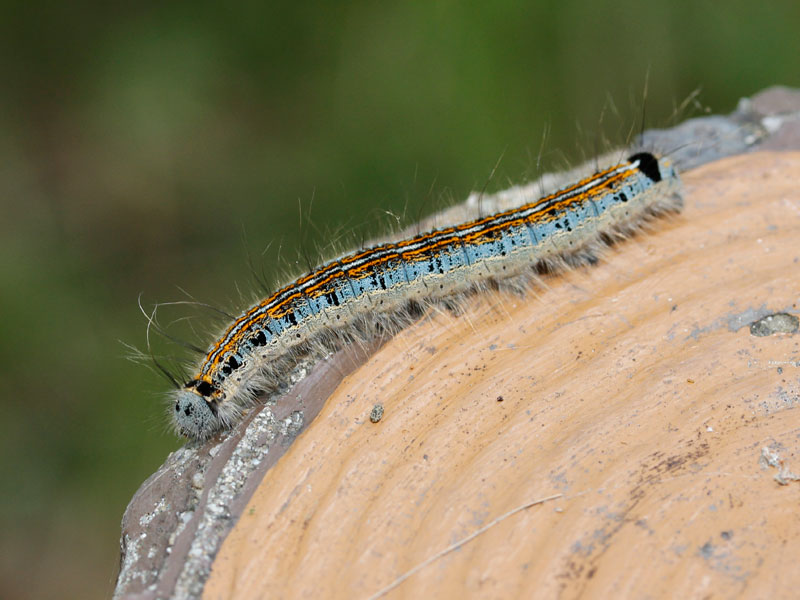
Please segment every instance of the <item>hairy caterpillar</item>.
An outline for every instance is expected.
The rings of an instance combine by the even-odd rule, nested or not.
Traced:
[[[377,331],[397,328],[419,317],[426,302],[451,301],[480,288],[495,285],[528,286],[540,273],[595,262],[598,250],[635,232],[646,220],[682,208],[680,179],[669,159],[640,151],[622,163],[600,171],[561,190],[515,208],[453,226],[437,229],[406,239],[347,254],[327,262],[270,295],[238,317],[212,345],[193,378],[174,394],[171,409],[174,426],[181,434],[202,440],[237,422],[259,393],[273,390],[314,343],[334,348],[352,339],[374,335]]]

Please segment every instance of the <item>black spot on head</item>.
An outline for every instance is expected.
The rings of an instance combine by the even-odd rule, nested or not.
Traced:
[[[192,415],[193,410],[191,405],[187,405],[185,409],[184,410],[184,414],[188,417]]]
[[[653,154],[645,152],[635,154],[627,159],[631,162],[639,161],[638,170],[654,182],[658,182],[662,180],[657,158]]]

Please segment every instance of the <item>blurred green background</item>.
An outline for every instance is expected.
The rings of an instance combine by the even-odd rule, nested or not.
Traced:
[[[0,282],[3,417],[0,434],[0,597],[102,598],[111,594],[118,561],[119,521],[131,494],[181,442],[166,431],[161,395],[169,386],[145,367],[128,361],[121,341],[143,347],[145,323],[136,303],[186,299],[183,288],[197,298],[234,310],[256,290],[247,257],[272,277],[344,230],[354,242],[387,226],[386,210],[413,218],[484,187],[495,163],[503,156],[489,192],[535,176],[543,130],[548,129],[544,167],[591,155],[601,134],[619,142],[640,121],[644,83],[649,70],[648,125],[668,126],[675,107],[699,87],[701,104],[717,114],[732,111],[738,99],[773,84],[800,85],[800,4],[796,0],[753,2],[560,1],[556,2],[489,2],[317,3],[134,3],[129,6],[63,3],[5,3],[0,18]],[[313,214],[301,227],[300,205]]]

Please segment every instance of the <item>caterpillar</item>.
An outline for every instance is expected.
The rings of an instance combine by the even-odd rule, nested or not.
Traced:
[[[636,232],[646,222],[662,214],[682,209],[681,180],[670,159],[639,151],[624,161],[519,207],[347,254],[326,262],[278,290],[240,315],[209,348],[194,377],[174,393],[169,407],[176,432],[201,441],[237,423],[259,394],[276,390],[292,368],[317,344],[334,349],[351,340],[395,330],[423,315],[425,303],[454,302],[470,293],[487,287],[510,286],[518,288],[530,285],[542,274],[596,262],[599,250]]]

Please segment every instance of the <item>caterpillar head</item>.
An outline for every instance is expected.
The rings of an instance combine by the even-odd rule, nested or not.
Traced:
[[[191,382],[184,388],[175,393],[172,409],[173,422],[177,431],[182,435],[201,440],[209,437],[221,428],[221,422],[218,416],[216,401],[208,399],[201,394],[195,382]]]

